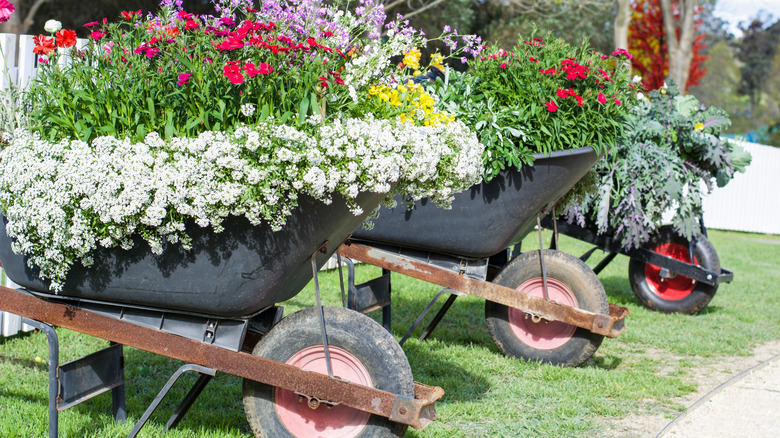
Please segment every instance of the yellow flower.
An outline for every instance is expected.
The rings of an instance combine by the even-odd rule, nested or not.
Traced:
[[[704,127],[705,126],[701,123],[699,123],[695,125],[695,130],[702,130]]]
[[[430,65],[431,66],[443,69],[442,63],[443,61],[443,57],[440,53],[436,53],[431,56]]]
[[[419,61],[421,57],[421,52],[415,47],[405,54],[402,63],[407,67],[415,70],[419,68]]]

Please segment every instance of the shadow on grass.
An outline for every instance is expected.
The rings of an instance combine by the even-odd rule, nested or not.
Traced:
[[[185,436],[197,436],[204,430],[233,430],[247,432],[249,428],[243,410],[240,378],[218,372],[216,377],[211,380],[175,429]],[[125,388],[127,420],[121,427],[128,434],[174,373],[184,362],[157,355],[125,346]],[[150,428],[162,430],[199,376],[197,372],[187,372],[180,377],[148,420],[140,435],[150,434]],[[80,415],[91,417],[93,421],[81,421],[82,425],[76,436],[86,436],[95,433],[101,418],[110,424],[112,408],[110,391],[73,407]]]

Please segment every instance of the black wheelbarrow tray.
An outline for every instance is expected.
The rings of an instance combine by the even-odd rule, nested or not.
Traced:
[[[551,216],[546,216],[541,223],[544,227],[595,246],[579,258],[586,262],[597,249],[608,253],[592,270],[598,275],[619,253],[629,257],[628,277],[633,293],[644,307],[653,310],[669,313],[695,314],[704,309],[714,296],[720,283],[732,282],[734,274],[730,271],[721,267],[717,252],[707,237],[707,231],[703,223],[703,218],[700,219],[701,232],[690,240],[676,233],[671,225],[661,225],[644,245],[634,248],[625,248],[612,232],[599,233],[595,224],[587,222],[582,226],[564,221],[554,221]]]
[[[449,210],[439,208],[423,199],[409,208],[401,199],[395,209],[382,209],[371,230],[358,229],[340,251],[340,255],[445,287],[431,302],[402,339],[403,344],[443,293],[450,293],[448,299],[423,333],[422,339],[427,338],[460,293],[484,298],[487,327],[498,348],[508,356],[571,366],[579,365],[593,355],[605,336],[616,337],[625,329],[624,321],[629,309],[609,304],[603,287],[591,270],[575,257],[554,250],[530,251],[510,259],[508,248],[521,241],[536,225],[540,214],[547,211],[584,176],[599,158],[593,148],[585,148],[535,155],[534,165],[503,171],[491,181],[480,183],[456,195]],[[385,326],[389,328],[390,274],[386,271],[382,277],[356,287],[350,274],[350,307],[366,312],[383,307],[385,311]]]
[[[95,264],[87,269],[74,265],[60,294],[53,294],[23,257],[11,252],[11,240],[5,232],[5,217],[0,228],[0,260],[7,274],[21,289],[0,288],[0,310],[23,316],[26,322],[48,333],[50,346],[49,436],[57,436],[57,412],[110,389],[114,394],[114,414],[117,419],[125,418],[122,344],[187,362],[175,373],[129,435],[135,436],[181,373],[195,370],[201,376],[165,427],[174,427],[217,370],[244,378],[243,400],[248,420],[256,436],[334,436],[368,434],[372,436],[402,436],[409,425],[422,429],[435,418],[434,402],[444,394],[441,388],[414,383],[406,355],[393,337],[368,317],[342,307],[322,307],[317,286],[317,307],[306,309],[282,319],[283,309],[275,305],[296,295],[316,275],[317,269],[365,218],[352,215],[339,195],[328,205],[304,196],[283,230],[274,233],[268,225],[253,226],[243,218],[226,218],[224,232],[217,234],[194,225],[188,229],[193,240],[192,251],[184,251],[177,245],[166,245],[161,255],[154,256],[140,239],[132,250],[104,249],[94,253]],[[102,338],[118,344],[60,367],[54,325]],[[373,210],[385,195],[364,192],[356,200],[367,213]]]

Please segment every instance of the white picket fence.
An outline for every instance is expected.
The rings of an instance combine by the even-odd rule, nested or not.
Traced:
[[[780,149],[751,143],[742,144],[753,156],[753,161],[745,174],[738,174],[726,187],[717,189],[703,200],[705,213],[704,220],[708,228],[771,234],[780,234],[780,197]],[[8,69],[0,71],[0,90],[5,90],[12,84],[24,89],[37,72],[37,56],[33,52],[34,44],[32,35],[23,35],[18,38],[13,34],[0,34],[0,45],[2,49],[0,69],[5,65]],[[20,331],[30,331],[32,327],[22,324],[19,316],[0,311],[0,336],[11,336]],[[65,53],[57,59],[59,64],[68,64],[69,56]],[[79,38],[76,47],[80,49],[87,45],[87,40]],[[328,267],[335,267],[335,262],[331,261]],[[14,287],[14,284],[3,283],[9,287]]]

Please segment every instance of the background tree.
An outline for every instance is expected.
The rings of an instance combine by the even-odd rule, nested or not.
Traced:
[[[669,26],[665,23],[670,22],[675,35],[684,33],[683,27],[689,25],[689,20],[683,20],[681,15],[672,13],[672,19],[668,20],[668,15],[664,13],[663,0],[633,0],[632,5],[632,15],[629,27],[629,49],[634,56],[632,65],[642,77],[647,89],[656,89],[662,86],[668,76],[680,84],[685,84],[684,89],[697,84],[706,72],[703,66],[706,56],[701,53],[706,35],[698,31],[703,21],[698,15],[704,6],[698,6],[691,17],[692,32],[695,36],[691,40],[674,37],[671,45],[677,49],[669,52]],[[688,67],[685,75],[674,70],[687,63]],[[673,9],[678,0],[671,0]],[[686,51],[690,52],[690,61],[687,58]]]
[[[760,14],[753,18],[747,27],[740,26],[744,36],[736,43],[736,58],[743,63],[741,70],[741,80],[740,93],[747,95],[750,99],[751,106],[755,107],[760,103],[762,94],[765,89],[771,72],[774,56],[777,50],[780,33],[780,20],[771,25],[772,16]]]

